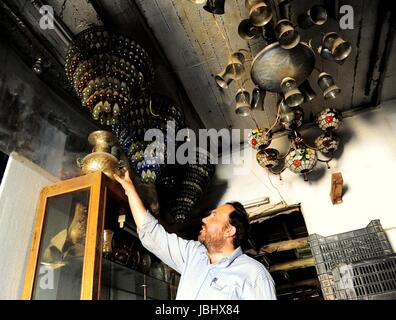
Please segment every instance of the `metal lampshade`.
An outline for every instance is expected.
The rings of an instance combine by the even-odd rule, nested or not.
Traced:
[[[256,159],[260,166],[264,167],[269,169],[275,167],[279,164],[279,151],[275,149],[271,148],[267,148],[269,149],[265,149],[259,150],[256,156]]]

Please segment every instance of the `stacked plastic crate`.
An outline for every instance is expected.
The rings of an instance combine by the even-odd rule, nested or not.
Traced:
[[[355,288],[353,280],[347,281],[347,273],[342,270],[346,270],[345,264],[353,264],[348,267],[353,269],[354,263],[357,266],[362,263],[368,263],[367,260],[375,258],[383,258],[393,253],[392,248],[381,225],[379,220],[374,220],[365,228],[326,237],[315,234],[309,235],[309,241],[316,265],[318,275],[322,288],[324,298],[328,300],[343,299],[355,299],[357,296],[352,294],[350,289]],[[348,294],[344,283],[348,281]],[[366,295],[360,295],[359,297],[363,299]],[[373,274],[375,269],[372,269]]]
[[[360,262],[345,264],[341,264],[332,271],[334,278],[336,299],[361,300],[396,300],[396,255],[394,254],[382,258],[372,259]]]

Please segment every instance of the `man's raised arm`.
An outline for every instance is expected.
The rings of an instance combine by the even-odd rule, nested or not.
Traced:
[[[124,178],[119,177],[118,175],[114,175],[114,177],[123,187],[128,198],[129,203],[135,223],[139,232],[143,224],[144,219],[147,214],[147,210],[144,205],[140,197],[137,192],[135,187],[129,175],[128,169],[126,170]]]
[[[145,248],[153,253],[166,264],[181,274],[189,252],[198,246],[198,242],[185,240],[179,237],[175,234],[169,234],[147,210],[139,196],[134,185],[130,178],[128,171],[126,171],[124,179],[116,175],[115,174],[115,179],[122,185],[128,198],[133,217],[135,221],[139,235],[140,240]]]

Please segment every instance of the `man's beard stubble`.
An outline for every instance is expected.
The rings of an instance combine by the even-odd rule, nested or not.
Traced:
[[[221,235],[220,232],[213,234],[208,233],[206,229],[205,231],[201,232],[198,237],[198,241],[200,242],[207,248],[208,252],[212,253],[220,251],[223,248],[224,244],[224,240]]]

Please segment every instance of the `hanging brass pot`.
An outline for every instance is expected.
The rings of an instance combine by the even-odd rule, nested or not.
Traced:
[[[282,115],[292,112],[293,112],[292,108],[290,108],[285,102],[283,98],[278,104],[279,114]]]
[[[304,102],[310,102],[316,98],[316,94],[314,90],[312,88],[309,82],[309,80],[305,80],[299,87],[299,89],[301,92],[304,98]]]
[[[227,89],[232,81],[241,79],[245,69],[244,68],[245,57],[242,53],[238,51],[231,54],[229,58],[228,64],[223,72],[215,76],[215,80],[218,85],[223,89]]]
[[[215,76],[215,80],[218,86],[224,89],[227,89],[234,79],[233,76],[234,73],[232,69],[231,71],[231,68],[226,67],[226,69],[222,72],[218,74]]]
[[[298,88],[296,82],[293,78],[287,77],[286,76],[281,83],[281,87],[282,91],[284,94],[284,100],[286,104],[290,107],[296,107],[300,105],[304,102],[304,98],[301,92]]]
[[[298,128],[303,124],[304,118],[304,112],[302,108],[298,107],[290,108],[285,102],[283,98],[279,103],[278,105],[280,117],[280,122],[286,130],[294,130]]]
[[[242,21],[241,22],[238,27],[238,33],[241,38],[245,40],[251,40],[258,37],[262,34],[264,28],[253,25],[250,19],[246,19]]]
[[[323,96],[326,100],[331,99],[335,99],[341,91],[341,90],[335,83],[332,77],[327,73],[322,72],[319,76],[318,83],[319,86],[323,92]]]
[[[249,92],[244,89],[240,89],[237,93],[236,98],[236,107],[235,111],[237,115],[242,116],[244,117],[249,116],[251,109],[250,100],[250,96]]]
[[[251,109],[260,109],[264,110],[264,102],[266,95],[266,91],[257,87],[255,88],[254,88],[252,92]]]
[[[225,13],[225,0],[207,0],[207,1],[203,8],[207,11],[213,14],[221,15]]]
[[[265,26],[272,18],[272,10],[270,6],[268,6],[264,0],[246,0],[245,5],[249,13],[249,17],[252,24],[256,26],[261,27]]]
[[[340,65],[343,65],[346,60],[347,59],[341,60],[337,60],[333,57],[332,53],[329,49],[325,48],[322,46],[321,45],[318,49],[318,52],[322,58],[326,60],[335,62]]]
[[[325,34],[322,40],[322,46],[330,51],[335,60],[345,60],[350,54],[352,50],[352,48],[351,44],[343,39],[335,32],[331,32],[326,34]]]
[[[326,23],[328,16],[325,8],[321,6],[317,5],[316,5],[312,7],[308,10],[308,11],[298,17],[298,23],[301,28],[306,29],[307,29],[315,25],[320,26]]]
[[[294,27],[291,21],[290,21],[286,19],[282,19],[276,24],[275,29],[275,33],[281,47],[285,49],[291,49],[297,46],[300,42],[300,36],[298,32]]]

